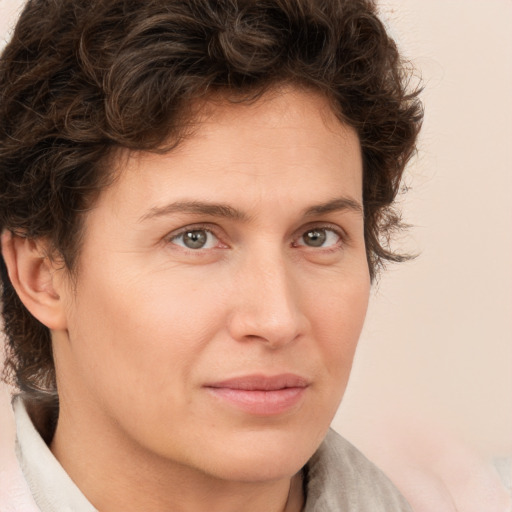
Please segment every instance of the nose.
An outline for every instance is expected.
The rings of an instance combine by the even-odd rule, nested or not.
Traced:
[[[229,319],[228,328],[231,336],[238,341],[258,340],[271,348],[276,349],[284,346],[294,341],[307,331],[308,321],[301,305],[301,296],[298,283],[294,280],[292,270],[281,255],[271,255],[267,254],[261,257],[255,256],[247,260],[237,274],[236,289],[233,294],[233,304],[232,313]]]

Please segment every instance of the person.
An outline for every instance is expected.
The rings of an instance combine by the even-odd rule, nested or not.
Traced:
[[[32,495],[41,511],[295,511],[405,511],[411,508],[389,480],[355,448],[328,428],[346,387],[373,280],[385,262],[406,259],[389,248],[390,236],[402,226],[394,202],[405,166],[413,153],[423,115],[417,90],[408,90],[409,73],[370,0],[188,0],[30,0],[26,5],[0,63],[0,213],[3,320],[7,341],[6,375],[20,390],[13,403],[17,427],[16,454]]]

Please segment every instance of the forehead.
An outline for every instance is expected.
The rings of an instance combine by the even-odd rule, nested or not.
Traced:
[[[362,177],[362,164],[359,140],[354,130],[339,120],[325,97],[318,92],[293,88],[285,88],[271,91],[252,103],[231,102],[221,97],[213,98],[202,104],[188,135],[179,145],[167,153],[126,152],[115,161],[118,178],[113,186],[102,195],[101,201],[117,203],[136,198],[139,204],[158,206],[176,196],[189,200],[206,200],[213,199],[226,203],[244,203],[251,206],[265,198],[267,202],[303,200],[316,191],[323,190],[322,194],[336,196],[348,191],[355,200],[361,201]]]

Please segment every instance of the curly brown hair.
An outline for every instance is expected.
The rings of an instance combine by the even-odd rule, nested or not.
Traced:
[[[363,194],[367,258],[372,279],[386,260],[399,261],[405,258],[389,250],[389,237],[400,225],[400,218],[393,205],[405,166],[414,151],[423,113],[417,90],[408,91],[410,74],[376,12],[375,1],[363,0],[29,0],[0,59],[0,231],[8,230],[31,239],[45,237],[62,257],[67,268],[73,271],[78,257],[84,216],[111,178],[106,162],[116,148],[164,152],[177,143],[184,135],[185,116],[191,115],[191,106],[217,92],[238,101],[252,101],[273,86],[284,83],[313,88],[326,96],[341,120],[357,130],[363,154]],[[0,257],[4,328],[7,338],[6,376],[31,398],[53,401],[57,397],[50,331],[28,313],[8,279],[5,263]]]

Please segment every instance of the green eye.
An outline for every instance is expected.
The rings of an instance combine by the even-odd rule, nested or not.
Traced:
[[[307,231],[303,233],[298,242],[297,245],[301,246],[305,246],[314,248],[318,248],[320,247],[324,248],[328,247],[332,247],[339,243],[341,237],[337,232],[332,229],[326,228],[315,228]]]
[[[199,229],[195,230],[189,230],[181,233],[172,238],[172,243],[188,249],[196,250],[213,248],[218,242],[218,240],[212,232],[205,229]]]
[[[325,242],[327,238],[327,235],[324,229],[314,229],[303,234],[302,238],[305,245],[312,247],[322,247]]]

